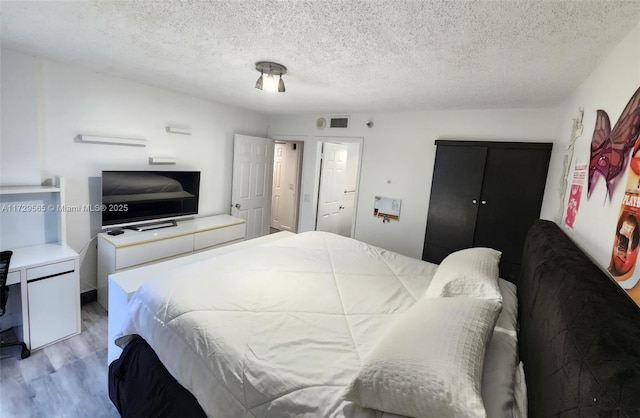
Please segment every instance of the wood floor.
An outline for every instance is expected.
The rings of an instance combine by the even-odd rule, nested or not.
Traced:
[[[81,334],[32,353],[31,358],[20,360],[20,347],[5,348],[0,354],[0,417],[47,417],[84,418],[119,417],[118,413],[108,397],[107,358],[107,313],[96,301],[82,306],[82,330]]]

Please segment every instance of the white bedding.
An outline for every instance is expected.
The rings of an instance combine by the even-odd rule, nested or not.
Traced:
[[[424,295],[437,266],[332,234],[317,232],[308,232],[266,244],[230,253],[168,272],[147,282],[136,292],[129,305],[129,319],[116,343],[123,346],[131,335],[141,335],[151,346],[172,375],[197,398],[207,415],[218,417],[392,417],[392,415],[362,408],[342,399],[343,391],[359,370],[362,360],[370,351],[393,315],[405,311]],[[513,404],[513,378],[510,395],[482,394],[490,417],[510,417]],[[515,345],[515,317],[504,319],[504,310],[497,324],[513,342],[502,341],[500,351]],[[493,353],[493,360],[504,363],[491,368],[514,372],[516,360],[514,353]]]

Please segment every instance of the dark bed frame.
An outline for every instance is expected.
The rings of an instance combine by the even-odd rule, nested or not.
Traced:
[[[520,356],[524,363],[528,397],[529,418],[585,418],[597,417],[640,418],[640,308],[568,238],[558,226],[548,221],[536,221],[527,236],[518,288],[520,332]],[[109,369],[109,391],[110,397],[123,417],[153,416],[158,417],[205,416],[194,397],[171,377],[152,350],[142,339],[138,338],[126,347],[120,359],[113,362]]]

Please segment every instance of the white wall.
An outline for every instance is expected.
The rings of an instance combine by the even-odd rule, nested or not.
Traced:
[[[40,185],[40,155],[41,121],[39,117],[39,108],[40,86],[38,82],[42,67],[30,57],[17,54],[2,47],[0,63],[0,139],[0,185]]]
[[[303,197],[300,220],[300,231],[313,230],[317,203],[318,160],[317,155],[317,136],[364,137],[355,234],[357,239],[414,257],[421,258],[435,152],[434,140],[439,139],[461,139],[552,142],[558,125],[557,109],[520,109],[516,110],[475,110],[357,114],[351,114],[350,128],[316,130],[316,118],[331,116],[318,114],[275,116],[270,118],[269,135],[306,135],[301,193]],[[400,220],[384,224],[372,215],[375,195],[402,199]],[[370,129],[365,124],[371,120],[375,123]],[[310,202],[305,202],[305,195],[309,197]]]
[[[542,212],[542,217],[562,223],[556,216],[561,203],[557,190],[562,175],[562,159],[570,138],[573,118],[577,117],[578,107],[584,107],[584,131],[575,144],[574,162],[588,162],[590,157],[590,145],[594,131],[596,110],[603,109],[608,113],[613,127],[632,95],[640,85],[640,23],[616,46],[602,63],[560,108],[559,123],[556,133],[558,142],[553,151],[549,176]],[[574,240],[605,269],[609,263],[618,215],[625,187],[627,175],[626,170],[621,176],[611,200],[606,197],[606,186],[603,179],[599,179],[591,196],[587,201],[587,185],[585,181],[578,214],[574,226],[574,230],[567,230]],[[571,182],[572,170],[568,179]]]
[[[267,117],[257,113],[216,103],[173,92],[94,73],[78,68],[24,55],[2,49],[2,185],[37,184],[53,176],[63,176],[66,181],[66,202],[69,206],[100,202],[100,178],[102,170],[122,169],[143,170],[201,170],[200,215],[230,213],[233,133],[264,136],[267,130]],[[81,278],[83,292],[96,286],[96,258],[95,241],[89,242],[100,229],[100,217],[94,213],[67,213],[67,239],[70,246],[81,254]],[[147,138],[148,146],[142,147],[79,143],[73,140],[79,134]],[[177,157],[178,165],[166,166],[148,165],[148,157],[164,154]],[[189,136],[165,133],[166,125],[186,127],[193,133]],[[20,103],[25,110],[9,112],[9,103]],[[5,166],[4,160],[15,158],[21,161],[19,165]],[[13,125],[4,129],[5,116],[15,119]],[[20,87],[14,86],[14,80],[19,77]],[[5,71],[16,76],[5,78]]]

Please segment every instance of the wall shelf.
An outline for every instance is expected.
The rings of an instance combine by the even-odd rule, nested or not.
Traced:
[[[185,135],[191,135],[191,131],[189,129],[176,127],[168,126],[166,126],[166,132],[169,133]]]
[[[177,161],[178,160],[174,157],[168,156],[158,156],[154,157],[149,157],[149,164],[152,165],[175,165]]]
[[[60,187],[50,186],[41,186],[35,185],[33,186],[0,186],[0,195],[20,194],[41,193],[60,193]]]
[[[92,143],[98,143],[118,145],[123,145],[145,147],[147,141],[146,139],[136,138],[111,137],[103,136],[87,135],[81,134],[76,137],[79,142]]]

